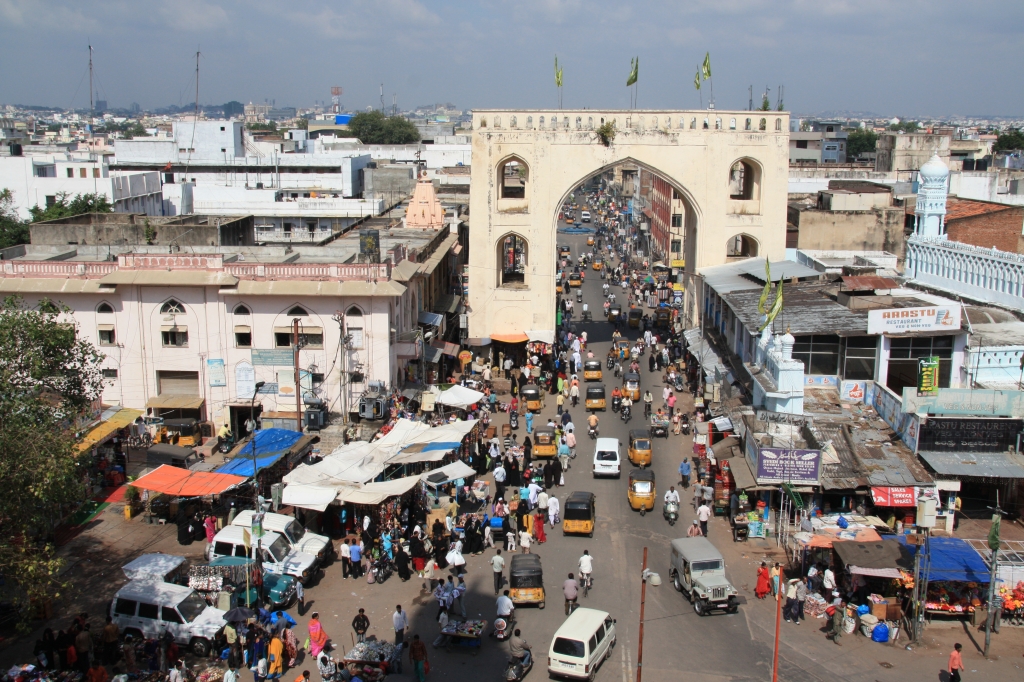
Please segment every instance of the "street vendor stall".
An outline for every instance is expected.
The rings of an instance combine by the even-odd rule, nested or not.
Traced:
[[[365,674],[374,675],[373,670],[382,661],[390,662],[400,660],[402,649],[385,640],[367,639],[366,641],[357,643],[343,658],[343,663],[347,666],[354,666],[358,668],[362,678]],[[364,679],[380,679],[376,677],[364,677]]]
[[[489,621],[483,620],[466,620],[464,621],[451,621],[441,630],[441,634],[447,637],[447,647],[458,646],[479,649],[482,643],[482,637]]]
[[[931,537],[923,547],[907,544],[907,536],[897,536],[900,543],[906,546],[912,558],[918,551],[922,552],[922,561],[926,562],[928,579],[924,611],[926,617],[943,616],[964,617],[975,621],[975,613],[985,609],[990,579],[989,570],[981,556],[964,539],[944,537]]]

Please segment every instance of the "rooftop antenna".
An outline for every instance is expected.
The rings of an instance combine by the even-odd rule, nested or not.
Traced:
[[[748,88],[749,99],[748,106],[748,111],[752,111],[753,110],[752,99],[752,86],[751,84]]]
[[[397,93],[393,93],[393,111],[392,116],[396,116],[397,114]]]
[[[380,88],[381,111],[383,113],[385,109],[385,107],[383,95],[383,83],[381,83]]]
[[[94,104],[93,83],[93,62],[92,57],[93,49],[90,43],[88,47],[89,53],[89,77],[90,81],[89,85],[90,97],[90,116],[93,116],[95,112]]]
[[[331,86],[332,106],[332,110],[334,114],[340,114],[340,98],[343,92],[342,87],[338,86]]]

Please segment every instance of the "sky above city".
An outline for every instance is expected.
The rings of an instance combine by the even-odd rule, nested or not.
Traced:
[[[275,101],[278,106],[307,107],[330,98],[330,86],[343,86],[342,104],[349,111],[381,106],[381,82],[386,105],[404,109],[435,102],[451,102],[462,108],[550,108],[558,105],[553,66],[556,54],[564,71],[563,107],[629,108],[629,59],[639,56],[638,108],[694,108],[707,101],[713,84],[717,109],[748,108],[748,86],[753,85],[755,107],[767,85],[774,108],[779,84],[785,85],[785,108],[796,112],[857,111],[899,116],[1014,115],[1024,114],[1024,94],[1018,74],[1024,37],[1024,3],[1019,0],[711,0],[478,0],[474,2],[413,0],[161,0],[0,0],[0,103],[88,107],[87,45],[94,47],[95,88],[110,107],[184,105],[195,101],[195,51],[200,50],[199,101],[204,104]],[[693,87],[694,73],[710,50],[713,80],[699,94]]]

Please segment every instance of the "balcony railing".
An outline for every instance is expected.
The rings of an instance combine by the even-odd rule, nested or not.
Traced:
[[[115,271],[118,267],[116,263],[110,262],[91,263],[71,262],[38,262],[4,261],[3,270],[6,275],[13,275],[55,277],[75,276],[80,277],[102,277]]]
[[[257,229],[255,234],[257,242],[278,243],[318,243],[330,238],[334,233],[332,230],[322,230],[312,231],[300,229],[290,231],[276,230],[263,230]]]

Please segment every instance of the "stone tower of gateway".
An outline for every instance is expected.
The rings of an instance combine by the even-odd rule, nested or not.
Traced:
[[[724,263],[733,258],[755,256],[782,259],[785,248],[788,181],[789,113],[780,112],[715,111],[476,110],[473,115],[471,193],[470,262],[467,281],[470,344],[477,345],[485,338],[513,342],[550,335],[555,327],[556,230],[559,207],[582,180],[627,161],[638,165],[664,178],[682,198],[686,296],[683,314],[691,321],[697,316],[692,274],[701,267]],[[615,136],[606,146],[595,131],[604,124],[614,125]],[[743,252],[737,256],[734,245],[743,244]]]

